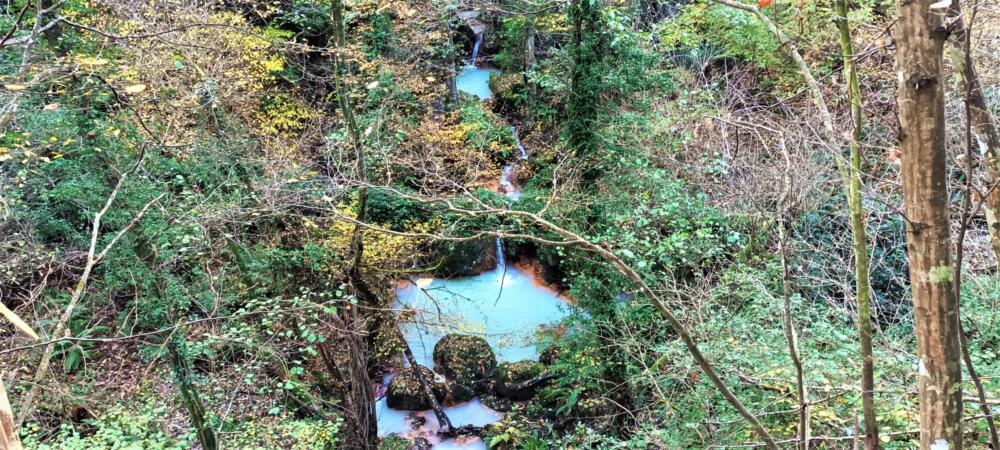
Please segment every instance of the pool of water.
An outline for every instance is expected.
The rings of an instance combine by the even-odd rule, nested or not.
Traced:
[[[492,97],[492,92],[489,87],[489,77],[495,70],[480,68],[470,65],[466,65],[456,79],[457,89],[464,92],[477,96],[480,100],[485,100]]]
[[[404,326],[403,331],[419,364],[433,367],[432,354],[434,346],[445,334],[456,333],[481,336],[489,342],[500,362],[511,362],[538,358],[537,332],[565,317],[569,312],[567,304],[557,293],[539,284],[530,274],[511,266],[500,264],[497,269],[476,276],[452,279],[416,278],[397,290],[399,307],[415,310],[414,320]]]
[[[410,280],[397,289],[397,308],[412,310],[413,320],[402,325],[402,330],[419,364],[433,368],[433,347],[445,334],[454,333],[482,336],[489,342],[500,362],[510,362],[538,358],[538,332],[569,314],[569,306],[559,294],[539,284],[529,273],[507,265],[501,256],[497,268],[476,276],[451,279],[420,277]],[[482,440],[442,440],[436,435],[440,425],[432,411],[400,411],[389,408],[384,397],[376,403],[379,436],[395,434],[408,438],[423,437],[433,443],[433,449],[486,449]],[[454,426],[472,425],[483,426],[502,420],[504,414],[486,407],[477,398],[465,403],[444,407],[445,412]],[[383,379],[383,386],[387,385],[391,377]],[[502,247],[498,245],[498,250],[502,256]]]

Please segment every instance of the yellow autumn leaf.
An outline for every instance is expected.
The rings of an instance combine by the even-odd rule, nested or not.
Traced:
[[[5,84],[4,86],[7,90],[15,92],[27,89],[28,86],[23,84]]]
[[[0,304],[0,313],[18,329],[34,339],[40,339],[36,332],[22,320],[19,316],[2,304]]]
[[[134,85],[130,85],[125,88],[125,92],[129,94],[135,94],[143,92],[148,87],[144,84],[136,84]]]
[[[97,57],[91,57],[87,56],[89,57],[85,57],[78,59],[77,63],[81,65],[94,66],[102,66],[108,64],[109,61],[105,59]]]

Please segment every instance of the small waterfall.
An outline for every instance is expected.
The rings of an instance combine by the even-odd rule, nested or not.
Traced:
[[[502,167],[502,171],[499,183],[502,189],[505,193],[509,193],[512,187],[512,182],[510,181],[510,177],[514,167],[513,164],[506,164]]]
[[[505,270],[506,264],[504,252],[503,242],[501,238],[497,238],[496,243],[496,250],[497,268],[501,273]]]
[[[471,58],[469,64],[471,66],[475,66],[479,51],[483,40],[484,32],[476,33],[476,40],[472,52]]]
[[[512,126],[510,128],[515,140],[516,145],[518,149],[520,156],[520,160],[524,161],[528,159],[528,156],[525,148],[521,142],[517,131],[516,127]]]

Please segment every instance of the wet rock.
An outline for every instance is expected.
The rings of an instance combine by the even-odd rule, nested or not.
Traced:
[[[425,394],[418,380],[410,368],[405,368],[390,381],[387,392],[387,405],[391,408],[401,410],[421,411],[431,409],[431,403]],[[424,378],[430,384],[435,396],[438,401],[443,401],[447,392],[445,385],[441,380],[437,379],[434,373],[425,367],[419,368]]]
[[[480,400],[482,404],[496,411],[505,412],[511,411],[513,408],[513,403],[510,399],[499,397],[495,395],[485,395],[480,397]]]
[[[481,384],[472,379],[457,379],[455,380],[447,380],[445,384],[446,386],[446,392],[445,403],[450,404],[456,404],[465,402],[473,399],[481,390]]]
[[[435,346],[433,352],[433,360],[437,370],[450,381],[469,383],[479,383],[491,379],[496,370],[497,362],[494,352],[485,339],[480,337],[455,334],[447,334]]]
[[[425,438],[421,437],[414,439],[408,449],[409,450],[430,450],[433,446],[429,440]]]
[[[440,262],[435,270],[435,275],[446,278],[476,275],[497,268],[497,250],[496,241],[492,239],[481,239],[476,241],[464,242],[450,242],[441,244],[436,248],[436,253]]]
[[[501,363],[496,372],[494,389],[498,395],[518,401],[523,401],[532,398],[544,381],[541,377],[544,371],[544,366],[539,362],[528,360],[512,363]]]

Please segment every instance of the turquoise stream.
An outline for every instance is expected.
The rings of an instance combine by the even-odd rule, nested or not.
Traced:
[[[500,362],[511,362],[538,358],[537,334],[548,325],[556,323],[569,313],[569,306],[557,293],[543,286],[529,273],[505,264],[502,242],[497,241],[498,264],[495,269],[475,276],[450,279],[420,277],[409,280],[396,291],[398,309],[408,309],[414,312],[413,320],[403,325],[403,332],[418,363],[433,368],[432,352],[435,344],[446,334],[457,333],[481,336],[489,342]],[[469,440],[443,439],[437,436],[438,422],[432,411],[400,411],[389,408],[383,396],[376,404],[379,436],[394,434],[409,438],[423,437],[432,443],[435,450],[460,449],[486,449],[486,444],[477,438]],[[502,419],[504,414],[488,408],[477,399],[465,403],[445,406],[445,411],[454,426],[472,425],[484,426]],[[492,71],[469,65],[457,79],[458,89],[486,100],[492,96],[488,83]],[[506,166],[500,181],[501,189],[515,200],[520,193],[509,179],[513,166]],[[518,141],[522,161],[528,157]],[[391,377],[386,377],[382,386],[387,385]]]

